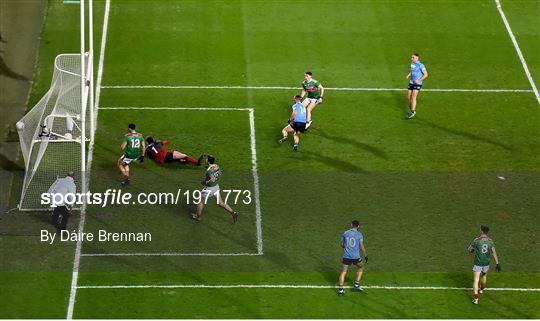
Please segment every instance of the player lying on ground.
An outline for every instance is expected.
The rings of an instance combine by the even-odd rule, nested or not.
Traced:
[[[302,90],[300,95],[303,99],[307,93],[307,98],[303,100],[303,104],[307,111],[307,124],[306,128],[310,127],[313,121],[312,116],[312,112],[316,105],[321,104],[323,101],[324,88],[318,81],[312,78],[312,73],[309,71],[307,71],[304,76],[304,80],[302,84]]]
[[[480,236],[474,239],[474,240],[470,245],[468,249],[470,253],[474,253],[473,278],[473,304],[478,304],[479,293],[483,293],[483,292],[487,285],[487,274],[490,266],[491,254],[495,260],[497,273],[501,271],[500,265],[493,241],[488,237],[489,227],[482,225],[480,231]]]
[[[178,162],[181,164],[187,164],[200,166],[204,155],[201,155],[197,160],[193,157],[178,151],[170,149],[163,149],[164,146],[168,145],[169,142],[166,140],[159,140],[155,141],[150,135],[146,140],[149,146],[146,149],[146,153],[150,159],[154,160],[159,163],[163,164],[164,163]]]
[[[296,152],[298,149],[300,138],[300,134],[306,130],[306,110],[305,106],[301,102],[302,97],[299,95],[294,96],[294,104],[292,107],[292,112],[290,117],[288,121],[289,124],[282,129],[282,133],[283,137],[279,141],[280,144],[286,141],[288,137],[288,133],[294,132],[294,144],[293,148]]]
[[[129,185],[130,181],[130,171],[129,164],[138,158],[142,162],[144,161],[145,149],[145,144],[144,140],[143,135],[137,132],[135,124],[128,124],[128,133],[124,137],[121,147],[124,153],[118,160],[117,164],[123,176],[122,185],[124,186]]]
[[[207,159],[209,166],[206,171],[205,178],[202,183],[205,186],[202,190],[202,196],[200,201],[197,206],[197,212],[192,214],[192,219],[197,221],[201,221],[204,207],[206,202],[213,197],[216,197],[218,205],[230,213],[234,223],[236,223],[238,219],[238,213],[233,210],[228,204],[224,202],[220,194],[220,188],[218,184],[218,180],[221,175],[221,170],[219,166],[215,162],[215,158],[208,154]]]

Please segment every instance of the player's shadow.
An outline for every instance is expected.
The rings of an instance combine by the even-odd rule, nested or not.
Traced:
[[[300,151],[305,159],[311,159],[328,165],[345,172],[365,172],[367,171],[358,166],[346,161],[326,156],[311,151],[305,150]]]
[[[416,118],[413,120],[444,132],[463,137],[472,140],[490,144],[510,151],[512,148],[505,144],[496,141],[489,138],[483,137],[477,135],[462,131],[445,127],[429,121],[424,119]]]
[[[387,160],[389,159],[387,155],[384,151],[377,148],[368,144],[360,142],[356,140],[347,137],[333,136],[326,133],[325,131],[319,129],[315,131],[314,130],[313,134],[333,141],[337,143],[346,144],[350,145],[355,148],[364,150],[373,154],[375,156]]]

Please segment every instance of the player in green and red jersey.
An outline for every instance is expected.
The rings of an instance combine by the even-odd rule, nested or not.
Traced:
[[[146,145],[142,134],[136,132],[136,124],[128,124],[128,133],[124,135],[123,141],[121,145],[122,150],[124,150],[124,154],[119,158],[118,162],[118,166],[123,176],[122,186],[129,185],[130,181],[129,170],[129,164],[138,158],[140,162],[143,162],[145,153]]]
[[[227,211],[231,216],[233,220],[233,223],[236,223],[238,219],[238,213],[231,208],[228,204],[224,202],[220,193],[220,188],[218,182],[222,172],[220,166],[215,163],[215,158],[211,155],[207,156],[208,167],[205,174],[205,178],[202,183],[204,187],[201,192],[201,199],[197,206],[197,212],[191,215],[194,220],[198,221],[202,221],[202,213],[205,205],[209,198],[216,197],[218,205]]]
[[[306,128],[309,128],[312,123],[312,111],[316,105],[323,103],[324,88],[321,83],[316,80],[312,78],[312,73],[309,71],[307,71],[304,76],[304,80],[302,84],[302,90],[300,95],[303,99],[307,93],[307,98],[303,100],[302,104],[306,107],[307,113],[307,119]]]
[[[474,254],[473,279],[474,277],[473,286],[473,304],[478,304],[478,299],[479,293],[482,293],[487,284],[487,273],[489,269],[492,254],[496,264],[497,273],[501,271],[500,265],[493,241],[487,236],[489,229],[487,226],[481,225],[481,233],[479,237],[475,238],[468,248],[469,252]]]

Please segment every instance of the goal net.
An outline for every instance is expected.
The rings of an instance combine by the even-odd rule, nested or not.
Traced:
[[[50,209],[49,205],[41,205],[41,194],[46,193],[53,182],[59,177],[65,177],[68,172],[73,171],[78,192],[85,191],[84,186],[86,171],[82,167],[83,148],[87,149],[92,136],[90,123],[94,120],[90,117],[90,108],[86,108],[88,93],[86,89],[83,98],[81,94],[81,54],[60,54],[55,58],[53,75],[50,88],[35,106],[16,124],[21,148],[25,163],[25,174],[19,206],[19,210],[45,210]],[[86,75],[90,72],[92,57],[86,54]]]

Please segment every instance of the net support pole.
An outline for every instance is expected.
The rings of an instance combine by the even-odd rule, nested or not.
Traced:
[[[86,80],[85,47],[85,0],[80,0],[80,47],[81,69],[81,135],[80,139],[81,151],[81,192],[86,194],[86,123],[86,105],[87,101],[86,96]],[[85,197],[83,200],[82,209],[84,210],[86,203]]]
[[[89,37],[89,57],[90,71],[89,78],[90,82],[89,87],[89,102],[90,114],[89,112],[90,120],[90,142],[93,142],[94,138],[95,128],[95,117],[94,94],[94,55],[93,32],[93,0],[88,0],[89,22],[88,21]]]

